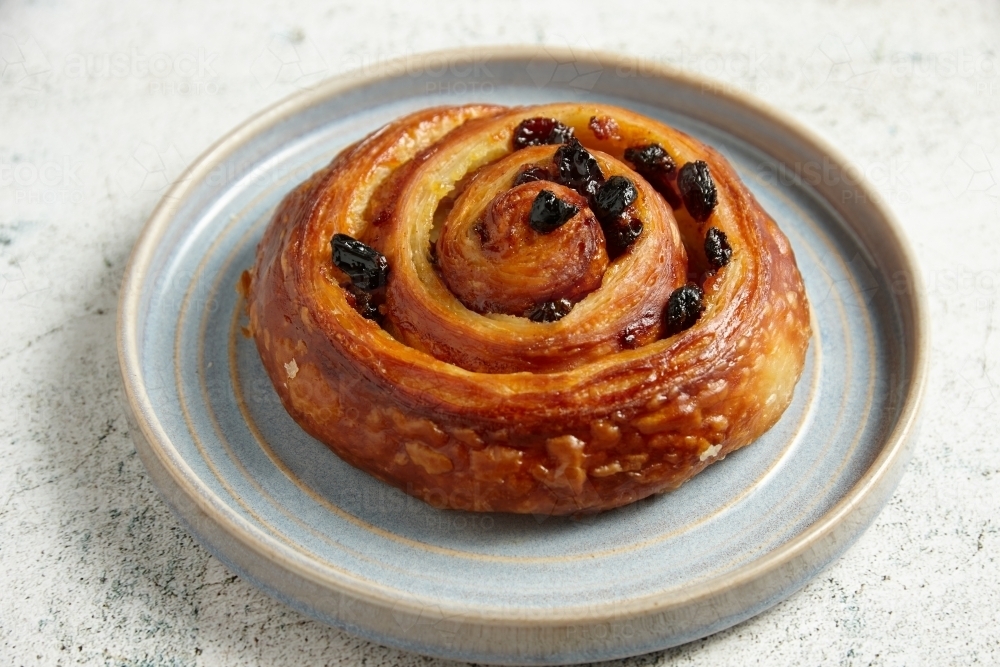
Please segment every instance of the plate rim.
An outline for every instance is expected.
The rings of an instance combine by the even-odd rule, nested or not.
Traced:
[[[116,341],[127,416],[135,446],[162,496],[201,543],[218,556],[219,541],[235,543],[288,574],[381,609],[426,616],[429,611],[478,626],[515,628],[524,625],[553,627],[618,621],[715,602],[768,580],[776,586],[783,570],[794,565],[816,569],[827,565],[861,535],[897,485],[912,448],[929,369],[929,327],[925,294],[917,260],[895,214],[864,176],[851,185],[867,199],[866,204],[883,223],[882,233],[909,274],[908,307],[899,313],[904,335],[913,332],[905,353],[910,375],[894,427],[884,436],[881,450],[858,481],[826,512],[789,541],[730,572],[674,591],[655,593],[621,602],[609,601],[543,612],[520,609],[488,614],[471,606],[442,607],[440,601],[422,602],[381,593],[366,582],[353,581],[323,569],[246,521],[213,494],[176,451],[156,417],[156,409],[142,381],[138,332],[141,293],[159,240],[165,235],[181,204],[214,168],[256,135],[323,101],[395,77],[404,64],[477,59],[518,60],[525,62],[540,56],[562,61],[589,62],[612,67],[632,64],[637,56],[588,49],[586,54],[549,46],[490,46],[438,50],[390,60],[374,74],[356,70],[327,79],[311,88],[297,91],[253,115],[217,140],[192,162],[165,193],[142,228],[125,267],[118,303]],[[734,87],[668,65],[646,63],[643,72],[683,86],[702,87],[708,97],[742,107],[791,135],[796,141],[826,155],[838,166],[854,164],[825,139],[791,116]],[[200,526],[223,531],[212,540]],[[248,578],[269,590],[270,585],[251,574]],[[806,582],[808,578],[770,603],[776,602]],[[862,519],[849,526],[851,517],[860,514]],[[274,591],[288,604],[279,585]],[[225,563],[246,574],[227,557]],[[898,293],[892,301],[902,306]]]

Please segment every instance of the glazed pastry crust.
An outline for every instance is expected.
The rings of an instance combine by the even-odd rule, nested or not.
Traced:
[[[706,466],[756,439],[774,424],[791,401],[811,336],[808,303],[790,244],[719,153],[679,131],[624,109],[609,106],[561,104],[522,109],[482,105],[428,109],[400,119],[347,149],[283,199],[258,247],[256,264],[242,279],[250,327],[264,366],[287,411],[303,428],[351,464],[439,508],[562,515],[612,508],[677,487]],[[550,165],[557,145],[512,150],[511,135],[522,119],[552,117],[571,127],[608,175],[623,174],[636,183],[643,233],[629,252],[607,262],[599,287],[588,287],[567,316],[552,324],[468,307],[448,288],[449,282],[465,285],[497,258],[468,254],[472,231],[524,164]],[[707,221],[698,223],[682,207],[674,211],[622,156],[628,146],[660,143],[680,166],[699,159],[708,164],[719,202]],[[391,264],[382,325],[358,314],[343,287],[346,277],[331,264],[330,238],[344,232],[381,250]],[[663,331],[662,312],[670,293],[694,276],[704,290],[705,311],[692,327],[669,337]],[[702,243],[708,226],[723,230],[733,249],[732,261],[716,271],[707,264]],[[591,228],[583,221],[563,237],[549,239],[554,264]],[[434,236],[437,253],[458,253],[443,260],[429,250]],[[638,342],[623,343],[627,331],[638,332]]]

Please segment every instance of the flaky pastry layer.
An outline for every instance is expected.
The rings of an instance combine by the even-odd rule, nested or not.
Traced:
[[[771,428],[791,401],[810,339],[809,306],[789,242],[718,152],[675,129],[625,109],[603,105],[557,104],[524,109],[482,105],[428,109],[399,119],[348,148],[283,199],[258,247],[255,266],[243,276],[249,326],[268,374],[287,411],[304,429],[349,463],[439,508],[563,515],[612,508],[675,487]],[[601,258],[603,238],[585,206],[569,223],[544,237],[514,228],[541,185],[511,185],[524,166],[551,167],[558,144],[513,149],[512,134],[523,119],[553,118],[568,126],[599,163],[604,176],[623,175],[636,184],[635,212],[644,226],[638,240],[621,256]],[[628,147],[660,144],[679,166],[699,160],[706,162],[717,190],[717,204],[706,221],[697,222],[683,205],[675,210],[623,157]],[[336,232],[361,239],[387,256],[390,269],[380,320],[365,319],[352,305],[344,274],[331,263],[330,239]],[[693,279],[704,291],[704,312],[692,327],[669,336],[662,315],[672,292]],[[571,293],[572,311],[557,322],[538,322],[502,309]],[[709,226],[725,232],[733,257],[722,269],[710,266],[702,243]]]

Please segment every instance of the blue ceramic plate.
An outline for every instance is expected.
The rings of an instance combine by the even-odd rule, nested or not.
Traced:
[[[848,163],[809,131],[754,101],[675,70],[642,69],[617,56],[503,49],[450,52],[383,64],[378,73],[343,76],[291,97],[244,124],[205,153],[162,200],[135,247],[123,284],[119,312],[119,353],[135,442],[152,478],[191,533],[234,570],[288,604],[331,624],[381,643],[442,657],[497,663],[567,663],[627,656],[679,644],[736,624],[791,594],[841,553],[865,529],[891,493],[905,464],[926,369],[926,327],[914,263],[891,215]],[[481,101],[512,105],[581,99],[624,106],[683,129],[722,151],[791,240],[806,283],[816,331],[793,402],[778,424],[756,443],[711,467],[675,492],[582,520],[438,511],[346,465],[287,416],[262,369],[253,342],[241,334],[244,317],[235,286],[242,271],[252,265],[256,244],[281,197],[351,143],[399,115],[427,106]]]

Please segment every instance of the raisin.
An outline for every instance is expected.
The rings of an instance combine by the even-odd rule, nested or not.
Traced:
[[[568,142],[574,138],[575,134],[574,129],[565,125],[558,121],[550,133],[546,144],[563,144]]]
[[[725,233],[716,227],[711,227],[707,230],[704,246],[706,256],[710,265],[715,269],[719,269],[727,265],[731,258],[733,252]]]
[[[514,130],[512,140],[514,150],[519,150],[531,146],[565,143],[574,137],[574,130],[553,118],[535,117],[523,120]]]
[[[513,185],[516,186],[535,181],[552,181],[552,175],[543,167],[536,165],[529,165],[522,169],[515,178]]]
[[[619,131],[619,127],[614,118],[607,116],[592,116],[589,122],[588,126],[594,134],[596,138],[603,141],[610,139],[620,139]]]
[[[592,207],[595,214],[602,223],[615,221],[637,198],[637,194],[634,184],[626,177],[616,175],[607,180],[597,191],[592,202]]]
[[[530,210],[529,223],[534,230],[542,234],[548,234],[564,224],[578,212],[578,207],[574,205],[561,200],[549,190],[541,190],[536,197]]]
[[[563,145],[555,153],[554,160],[559,172],[559,182],[575,190],[582,195],[592,197],[604,182],[604,176],[596,160],[577,139],[573,139],[568,143]]]
[[[678,187],[685,206],[693,218],[700,222],[707,220],[717,204],[717,191],[708,166],[704,161],[687,162],[679,171],[678,178]]]
[[[347,300],[350,306],[353,308],[366,319],[373,320],[377,320],[380,314],[375,299],[372,294],[359,288],[353,284],[347,284],[342,286],[347,294]]]
[[[667,173],[672,173],[676,168],[674,161],[661,145],[655,143],[644,146],[637,146],[626,149],[624,155],[625,159],[632,163],[637,171],[641,173],[645,170]]]
[[[591,199],[591,206],[601,225],[604,232],[609,257],[613,259],[625,252],[641,235],[643,228],[642,222],[627,210],[637,199],[637,192],[632,181],[625,177],[615,175],[602,184]]]
[[[573,303],[566,299],[561,299],[554,301],[548,301],[537,305],[527,314],[528,318],[532,321],[541,323],[558,321],[567,315],[573,308]]]
[[[625,159],[631,163],[637,172],[645,178],[664,198],[673,209],[679,208],[682,202],[674,187],[674,182],[677,177],[676,163],[661,145],[654,143],[644,146],[637,146],[626,149],[624,155]]]
[[[666,331],[667,335],[673,335],[689,328],[696,323],[704,310],[703,297],[703,291],[699,286],[693,283],[688,283],[672,292],[668,300],[665,316]]]
[[[389,268],[386,257],[371,247],[345,234],[334,234],[331,241],[333,262],[338,268],[348,274],[353,284],[363,290],[369,291],[386,286]]]
[[[602,225],[606,241],[607,252],[610,259],[614,259],[628,250],[640,236],[643,230],[643,222],[636,217],[628,215],[620,216],[610,224]]]

